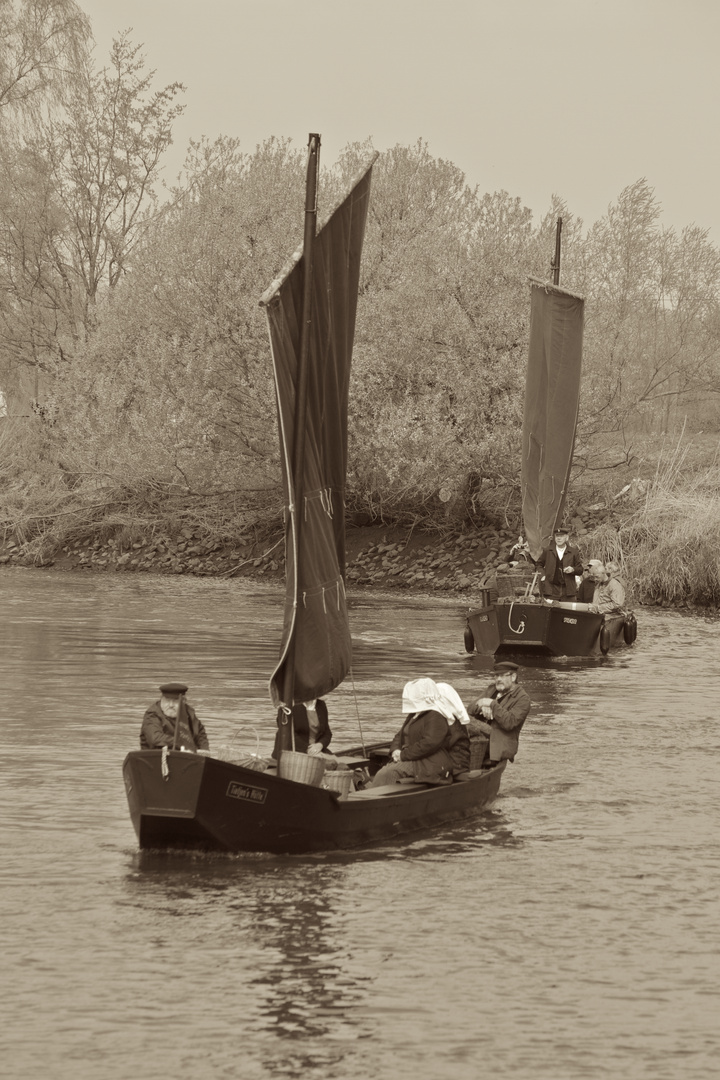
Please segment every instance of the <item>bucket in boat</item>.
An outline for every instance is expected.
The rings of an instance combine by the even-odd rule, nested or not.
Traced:
[[[278,772],[279,777],[301,783],[319,786],[325,771],[325,763],[320,755],[316,756],[289,750],[283,750],[279,757]]]
[[[354,774],[352,770],[346,770],[338,769],[338,770],[326,772],[322,782],[322,786],[328,789],[338,792],[340,799],[345,799],[353,787],[353,778]]]

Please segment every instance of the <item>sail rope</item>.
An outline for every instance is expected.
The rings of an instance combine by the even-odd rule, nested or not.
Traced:
[[[366,756],[365,742],[360,715],[357,694],[354,681],[353,671],[351,667],[349,672],[352,685],[353,696],[355,703],[360,738],[363,755]]]
[[[283,714],[281,719],[281,723],[283,726],[287,726],[292,715],[292,709],[286,705],[282,705],[281,710]],[[290,723],[290,728],[292,749],[294,752],[296,748],[295,743],[295,733],[294,724]]]
[[[515,634],[520,635],[524,632],[525,626],[525,622],[521,619],[517,630],[512,626],[511,621],[512,614],[515,601],[512,601],[510,607],[508,614],[508,627],[511,632]]]

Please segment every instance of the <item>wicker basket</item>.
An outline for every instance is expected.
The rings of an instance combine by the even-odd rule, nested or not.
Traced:
[[[534,574],[533,568],[527,564],[516,568],[498,569],[496,575],[498,593],[500,597],[512,597],[525,594],[527,587],[531,584]]]
[[[309,784],[313,786],[320,786],[325,770],[325,763],[320,756],[311,755],[289,750],[282,750],[278,766],[278,773],[279,777],[301,783]]]
[[[338,791],[340,799],[345,799],[353,787],[353,778],[354,774],[352,770],[339,769],[334,771],[326,771],[322,782],[322,786],[328,789]]]
[[[260,757],[255,754],[249,754],[244,756],[231,759],[234,764],[241,766],[245,768],[257,771],[265,771],[270,763],[268,759]]]
[[[477,736],[470,739],[470,762],[469,767],[471,771],[480,769],[488,751],[489,741],[488,737],[484,736]]]

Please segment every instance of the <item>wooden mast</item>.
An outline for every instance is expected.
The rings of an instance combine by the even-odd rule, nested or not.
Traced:
[[[556,231],[555,252],[551,267],[553,274],[553,284],[558,287],[560,283],[561,249],[562,217],[558,217],[556,227]],[[572,465],[573,453],[571,452],[564,481],[563,494],[553,525],[553,537],[555,528],[561,523],[561,519],[564,514],[566,497],[569,484]],[[578,415],[577,410],[574,420],[576,432]],[[574,447],[574,435],[573,437],[573,449]]]
[[[302,316],[295,396],[295,415],[293,449],[293,491],[290,512],[295,517],[295,588],[294,605],[297,610],[298,597],[300,537],[303,517],[304,486],[303,481],[304,472],[308,367],[307,360],[310,346],[314,248],[317,223],[317,185],[320,143],[320,134],[310,133],[308,139],[308,152],[303,250],[303,283]],[[285,706],[292,708],[294,698],[295,636],[293,631],[290,641],[285,663],[283,699]],[[283,749],[290,749],[295,740],[291,723],[283,723],[281,727],[281,744]]]
[[[561,247],[562,217],[557,218],[556,232],[555,255],[551,265],[551,269],[553,273],[553,284],[557,286],[560,282]]]

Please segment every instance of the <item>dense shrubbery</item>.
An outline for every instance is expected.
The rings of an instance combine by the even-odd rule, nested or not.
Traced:
[[[179,86],[152,93],[138,53],[124,38],[115,47],[108,72],[96,73],[87,59],[74,80],[46,80],[31,91],[54,102],[52,125],[23,101],[9,101],[0,129],[5,173],[0,198],[0,383],[17,414],[38,386],[47,414],[3,421],[0,473],[0,523],[46,549],[83,530],[195,526],[223,538],[277,525],[282,503],[267,334],[258,298],[302,239],[304,151],[275,138],[246,155],[232,138],[191,145],[183,177],[162,207],[152,196],[161,154],[169,139]],[[631,462],[647,433],[670,431],[690,411],[696,425],[716,427],[720,371],[720,257],[701,229],[662,230],[653,191],[643,179],[624,191],[602,220],[586,231],[558,199],[537,226],[529,210],[505,192],[484,194],[469,188],[462,173],[420,144],[389,149],[376,162],[361,281],[352,385],[348,504],[357,517],[443,528],[515,519],[518,499],[519,447],[529,309],[528,275],[548,279],[557,215],[564,216],[562,284],[587,295],[584,380],[574,480],[586,488],[603,487],[598,470]],[[647,568],[663,549],[659,534],[680,510],[669,502],[664,517],[657,506],[625,533],[623,543],[640,552],[648,536]],[[371,148],[354,144],[321,179],[321,210],[332,205]],[[87,26],[70,18],[63,70],[85,47]],[[12,59],[12,43],[0,52],[0,69]],[[57,0],[70,17],[76,9],[70,0]],[[86,151],[81,162],[73,152],[80,138]]]

